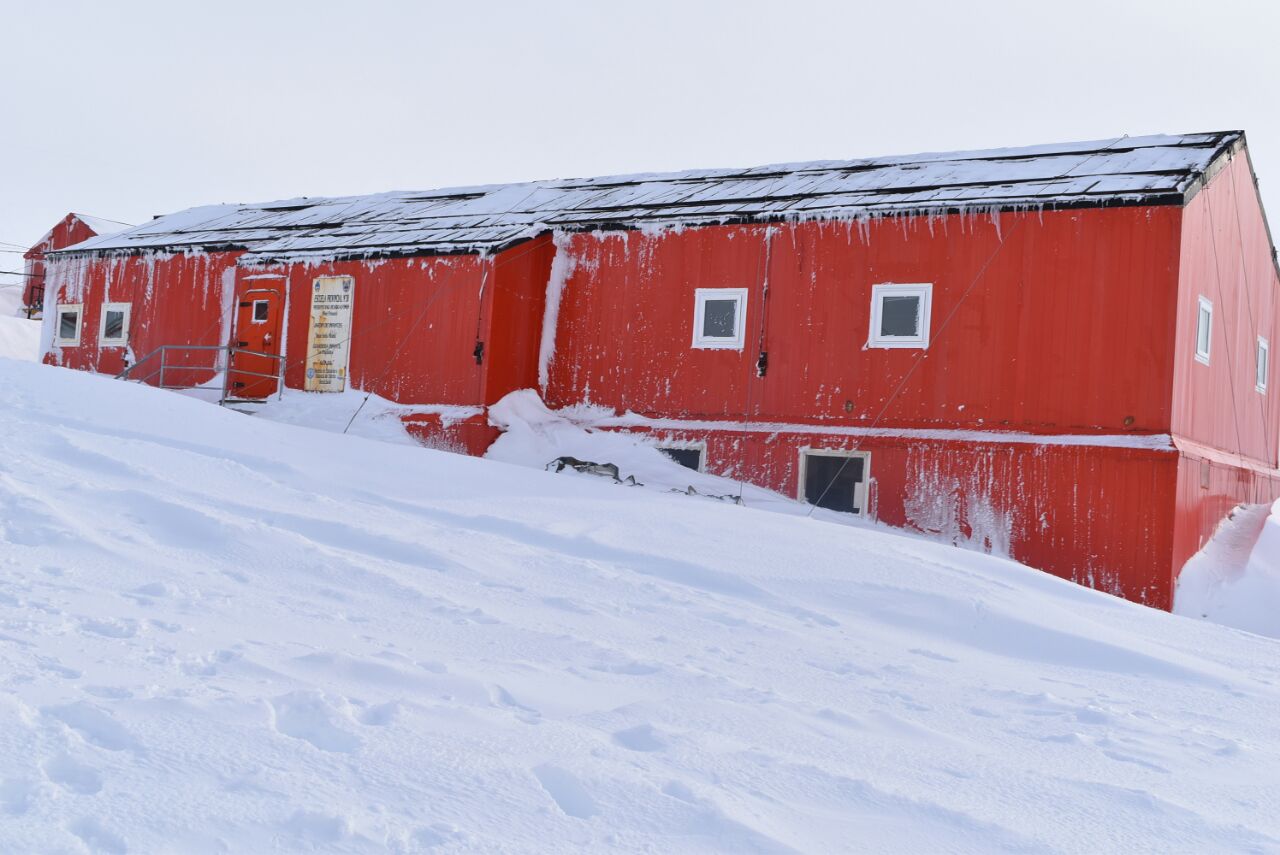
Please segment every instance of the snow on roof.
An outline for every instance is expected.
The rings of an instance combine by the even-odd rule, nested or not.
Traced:
[[[132,224],[76,213],[75,217],[94,231],[98,237],[109,236],[133,228]]]
[[[1244,139],[1241,131],[1178,135],[1158,135],[1028,147],[668,173],[544,181],[333,198],[302,198],[252,205],[232,204],[188,209],[112,235],[90,239],[64,251],[236,247],[258,258],[484,251],[498,249],[552,229],[578,230],[798,219],[852,219],[895,213],[1142,204],[1180,204],[1220,154]]]

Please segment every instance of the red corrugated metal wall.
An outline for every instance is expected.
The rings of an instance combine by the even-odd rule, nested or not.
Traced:
[[[54,257],[49,260],[47,281],[58,304],[84,304],[80,346],[54,348],[45,361],[79,369],[114,374],[122,370],[129,350],[136,361],[162,345],[223,345],[224,290],[234,282],[237,252],[210,253],[196,252],[190,253],[151,253],[94,257]],[[128,347],[98,347],[102,305],[108,302],[131,303],[131,314]],[[192,363],[212,361],[210,356],[188,356]]]
[[[1275,477],[1256,470],[1274,470],[1280,448],[1280,378],[1275,377],[1277,333],[1277,277],[1264,217],[1247,156],[1241,152],[1184,208],[1173,366],[1172,433],[1193,443],[1244,457],[1237,466],[1222,456],[1188,451],[1180,467],[1174,564],[1177,571],[1207,540],[1231,508],[1240,503],[1273,501],[1279,494]],[[1195,359],[1198,305],[1201,295],[1213,303],[1213,321],[1209,365]],[[1255,350],[1258,335],[1271,342],[1269,383],[1265,394],[1255,388]]]
[[[849,436],[821,435],[820,426],[1122,434],[1167,432],[1171,413],[1171,381],[1181,210],[1169,207],[1096,209],[768,226],[718,226],[648,235],[637,232],[575,235],[568,244],[574,263],[564,291],[547,399],[555,407],[588,401],[617,410],[664,418],[754,423],[758,431],[676,433],[674,438],[707,440],[709,468],[794,495],[801,447],[851,448]],[[1171,606],[1176,453],[1127,448],[982,444],[875,437],[856,446],[872,453],[873,515],[882,521],[1002,553],[1070,579],[1159,607]],[[932,343],[928,351],[867,349],[873,284],[932,283]],[[747,343],[742,351],[691,348],[695,288],[747,287]],[[755,366],[761,348],[769,353],[768,373],[759,379]],[[798,424],[818,427],[818,434],[787,431]]]
[[[870,454],[870,517],[959,546],[1000,554],[1075,582],[1165,610],[1172,606],[1173,505],[1179,458],[1176,452],[1114,447],[967,442],[881,437],[860,439],[819,433],[643,430],[658,442],[705,440],[709,471],[748,479],[797,497],[801,448],[853,449]]]
[[[1015,427],[1034,431],[1166,431],[1170,410],[1168,350],[1172,347],[1179,208],[1094,209],[973,216],[890,218],[867,223],[808,223],[780,226],[716,226],[648,235],[637,232],[576,235],[568,247],[577,263],[564,289],[548,398],[556,406],[587,399],[616,409],[680,417],[728,417],[854,425],[871,423],[917,360],[920,350],[867,349],[872,284],[933,283],[933,345],[884,415],[884,425],[971,428]],[[747,346],[743,351],[691,349],[695,288],[748,287]],[[761,337],[769,354],[769,376],[759,380],[754,369]],[[973,285],[945,333],[940,326]],[[1151,322],[1155,312],[1168,313],[1164,323]],[[767,275],[770,299],[761,301]]]

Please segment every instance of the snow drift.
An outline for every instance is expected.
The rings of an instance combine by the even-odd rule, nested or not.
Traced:
[[[38,355],[41,330],[41,322],[16,317],[0,316],[0,358],[35,361]]]
[[[22,301],[23,288],[21,280],[8,282],[0,277],[0,358],[27,360],[35,360],[38,354],[41,326],[41,322],[29,320],[19,315]]]
[[[273,423],[172,394],[52,367],[0,360],[0,681],[0,851],[657,851],[1280,852],[1279,642],[1142,608],[1005,561],[889,533]]]
[[[1280,501],[1272,505],[1241,506],[1226,520],[1202,550],[1187,563],[1179,577],[1174,608],[1175,613],[1280,638]]]

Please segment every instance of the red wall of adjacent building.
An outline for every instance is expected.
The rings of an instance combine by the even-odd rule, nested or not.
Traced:
[[[96,232],[72,213],[67,215],[44,236],[40,242],[24,253],[25,267],[25,278],[23,298],[23,305],[40,308],[43,304],[43,297],[45,282],[45,254],[54,250],[74,245],[95,236]]]
[[[1247,155],[1241,152],[1185,207],[1180,252],[1180,285],[1177,303],[1175,347],[1172,352],[1173,394],[1172,431],[1184,447],[1177,492],[1175,566],[1179,568],[1210,538],[1227,513],[1237,504],[1268,502],[1280,497],[1280,484],[1274,476],[1280,445],[1280,380],[1276,375],[1277,295],[1280,285],[1255,180]],[[1198,304],[1201,295],[1213,302],[1213,328],[1209,365],[1195,360]],[[1271,342],[1269,384],[1265,393],[1257,392],[1255,380],[1255,346],[1259,334]]]

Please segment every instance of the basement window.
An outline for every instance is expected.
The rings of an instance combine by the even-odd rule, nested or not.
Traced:
[[[1211,301],[1202,296],[1198,298],[1197,324],[1195,354],[1195,359],[1206,365],[1210,363],[1213,305]]]
[[[929,343],[932,285],[927,283],[913,284],[898,284],[887,283],[873,285],[870,331],[867,347],[882,348],[927,348]]]
[[[103,305],[101,320],[99,342],[99,347],[123,346],[127,344],[131,304],[127,303],[107,303]]]
[[[707,349],[742,349],[744,341],[745,317],[747,298],[747,288],[723,288],[719,289],[696,289],[693,347]]]
[[[1259,393],[1266,393],[1269,376],[1269,340],[1258,335],[1256,347],[1255,387]]]
[[[80,344],[81,328],[81,323],[83,312],[83,304],[65,304],[58,306],[56,314],[56,336],[55,343],[62,346],[76,346]]]
[[[691,470],[698,472],[704,471],[705,455],[705,443],[697,442],[672,443],[659,447],[659,451],[674,462]]]
[[[866,514],[866,498],[870,464],[870,454],[865,452],[802,448],[798,497],[810,504],[836,511],[861,515]]]

